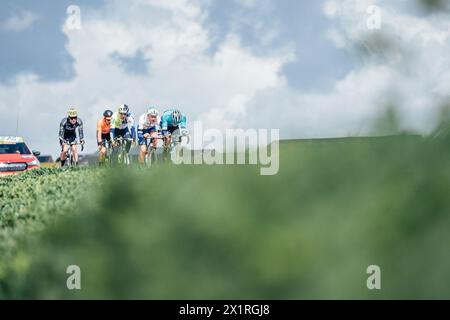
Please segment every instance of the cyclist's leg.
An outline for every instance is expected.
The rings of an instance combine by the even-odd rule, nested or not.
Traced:
[[[111,133],[109,133],[105,135],[104,145],[105,149],[105,157],[108,157],[108,162],[111,163],[112,159],[113,148],[112,145],[113,143]]]
[[[104,142],[104,143],[101,147],[99,151],[99,155],[98,159],[100,164],[103,164],[105,162],[106,154],[106,150],[107,152],[105,145],[106,142]]]
[[[102,134],[102,143],[103,143],[99,151],[99,163],[103,164],[105,161],[107,151],[106,146],[109,143],[110,139],[110,134]]]
[[[75,141],[76,137],[76,135],[74,134],[64,134],[63,139],[68,143],[62,143],[62,151],[60,156],[61,162],[61,164],[62,168],[65,164],[67,159],[67,153],[70,146],[69,144],[74,141]]]
[[[171,126],[169,126],[167,131],[166,132],[170,133],[170,136],[166,137],[165,136],[164,143],[164,148],[167,149],[169,148],[172,142],[172,136],[173,132],[177,129],[177,127]]]
[[[138,138],[138,142],[140,151],[139,154],[139,163],[144,164],[146,155],[148,150],[147,149],[147,140],[144,136],[149,133],[149,130],[143,130],[142,133],[139,133]]]
[[[115,164],[119,163],[120,153],[121,146],[118,143],[116,139],[121,138],[123,138],[123,130],[117,129],[115,129],[114,139],[113,142],[112,155],[113,163]]]
[[[78,166],[78,150],[77,145],[73,145],[71,146],[72,150],[73,156],[74,165]]]
[[[158,136],[158,132],[156,128],[155,127],[151,129],[150,130],[150,137],[153,138],[152,142],[152,146],[155,150],[157,148],[157,144],[158,140],[156,139]]]
[[[61,143],[61,152],[60,156],[61,166],[62,167],[64,166],[67,159],[67,153],[69,146],[66,144],[65,143]]]
[[[132,138],[131,135],[130,131],[127,127],[125,130],[124,128],[125,135],[124,133],[124,138],[127,139],[126,144],[126,153],[129,153],[131,148],[131,142],[127,140]]]
[[[147,154],[147,148],[146,144],[142,144],[144,145],[140,145],[139,162],[140,164],[144,164],[145,162],[145,158]]]

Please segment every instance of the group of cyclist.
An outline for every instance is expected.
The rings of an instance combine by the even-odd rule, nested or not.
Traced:
[[[116,147],[118,138],[122,138],[125,143],[126,152],[129,153],[132,146],[137,142],[139,146],[139,162],[143,164],[148,151],[148,147],[156,149],[157,145],[158,139],[162,140],[165,147],[172,143],[172,135],[177,129],[186,130],[186,126],[187,122],[185,114],[176,109],[167,109],[161,115],[156,108],[151,108],[139,117],[136,129],[134,117],[129,108],[126,104],[122,104],[116,112],[109,110],[104,111],[103,116],[97,123],[96,137],[98,146],[99,156],[99,164],[104,164],[107,154],[107,147]],[[79,139],[79,144],[83,145],[85,144],[83,128],[83,121],[78,116],[78,111],[74,108],[69,108],[67,117],[62,120],[60,125],[59,136],[61,148],[61,166],[65,165],[67,157],[67,151],[71,148],[74,164],[78,165],[77,137],[76,132],[78,129]]]

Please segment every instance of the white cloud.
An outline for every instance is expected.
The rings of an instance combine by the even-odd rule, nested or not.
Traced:
[[[450,93],[443,84],[450,76],[450,58],[447,53],[450,49],[450,16],[446,14],[426,16],[420,17],[401,12],[391,1],[378,1],[374,2],[382,9],[382,24],[380,32],[368,30],[364,23],[367,18],[367,6],[375,3],[371,1],[360,1],[352,0],[338,1],[328,1],[338,8],[339,16],[335,17],[336,26],[331,31],[334,35],[335,43],[337,47],[355,48],[355,46],[364,46],[373,57],[360,67],[358,73],[366,75],[366,80],[375,76],[370,73],[374,64],[386,67],[393,76],[387,84],[391,89],[392,95],[402,111],[406,126],[412,127],[420,130],[425,130],[433,125],[426,120],[427,114],[435,112],[433,106],[437,106],[441,100],[450,97]],[[369,81],[359,79],[363,83],[354,82],[354,86],[370,84],[372,86],[374,81],[381,82],[389,81],[383,77]],[[378,91],[378,96],[383,97],[383,91]],[[377,88],[371,87],[376,92]]]
[[[274,48],[270,54],[256,56],[242,44],[240,38],[232,32],[222,41],[213,55],[207,52],[213,40],[205,22],[207,10],[196,1],[133,0],[127,2],[116,0],[109,2],[107,7],[95,10],[83,9],[83,30],[64,30],[68,38],[67,50],[73,58],[76,77],[70,81],[51,83],[42,82],[34,75],[22,75],[17,77],[13,86],[0,86],[0,112],[2,116],[2,128],[0,134],[10,134],[15,126],[15,116],[10,107],[21,106],[21,128],[43,152],[55,151],[58,141],[56,137],[59,123],[69,105],[76,105],[85,121],[88,140],[92,151],[95,146],[94,138],[95,122],[106,107],[113,108],[124,102],[128,103],[135,113],[143,112],[149,105],[158,105],[161,109],[176,106],[186,111],[190,120],[203,120],[205,128],[212,127],[223,129],[230,127],[280,128],[281,137],[322,137],[367,134],[372,120],[386,105],[395,102],[402,113],[402,123],[405,128],[426,131],[430,129],[437,102],[449,96],[450,62],[450,20],[448,16],[416,17],[403,12],[387,1],[329,0],[324,10],[333,25],[325,34],[339,47],[353,55],[355,47],[365,48],[372,53],[371,58],[361,58],[360,63],[327,92],[304,92],[292,89],[280,71],[295,55],[290,47]],[[382,28],[376,35],[387,39],[388,51],[368,41],[375,35],[366,26],[367,6],[376,4],[382,7]],[[115,53],[132,58],[139,51],[148,62],[149,75],[129,74],[111,56]],[[3,126],[4,115],[10,116]]]
[[[323,6],[323,12],[324,12],[326,16],[330,17],[330,18],[335,16],[337,13],[338,8],[335,2],[333,1],[325,1],[324,5]]]
[[[388,105],[395,104],[401,116],[401,125],[405,129],[426,133],[434,127],[438,107],[443,100],[450,98],[450,55],[450,20],[448,15],[436,15],[428,17],[418,17],[403,13],[388,1],[332,0],[325,3],[324,12],[333,22],[333,26],[324,34],[340,49],[346,49],[351,54],[355,54],[357,48],[367,50],[366,54],[360,54],[360,63],[342,79],[336,82],[333,88],[327,92],[305,93],[282,85],[259,92],[246,109],[248,116],[238,125],[246,127],[279,127],[282,136],[292,138],[305,137],[326,137],[370,134],[373,121]],[[382,31],[368,31],[366,24],[368,6],[375,3],[382,8]]]
[[[22,11],[17,14],[10,17],[1,24],[2,29],[6,30],[7,31],[19,32],[25,30],[29,28],[38,20],[39,20],[39,16],[34,13],[30,11]]]
[[[281,67],[293,57],[288,47],[277,50],[270,56],[257,57],[241,45],[239,37],[235,34],[229,34],[213,55],[207,52],[212,40],[204,22],[206,15],[202,7],[191,1],[179,1],[135,0],[131,3],[117,0],[109,3],[107,8],[100,10],[83,9],[83,28],[79,30],[63,29],[68,38],[67,50],[74,60],[75,78],[67,82],[46,83],[33,76],[18,76],[13,87],[0,86],[0,110],[2,114],[10,114],[11,120],[15,120],[15,114],[5,111],[12,105],[21,105],[21,127],[44,152],[54,151],[57,146],[57,131],[59,122],[70,104],[78,107],[80,116],[84,121],[91,152],[95,147],[94,135],[95,123],[106,107],[114,108],[123,102],[129,104],[136,116],[151,105],[157,105],[162,109],[176,106],[185,111],[190,120],[203,119],[205,128],[233,126],[238,118],[245,113],[246,103],[259,91],[279,85],[284,81],[280,74]],[[126,57],[133,57],[139,50],[149,62],[149,75],[127,74],[112,56],[115,52]]]

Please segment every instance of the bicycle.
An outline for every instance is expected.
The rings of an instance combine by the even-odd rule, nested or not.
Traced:
[[[131,163],[131,159],[126,149],[127,149],[127,144],[132,142],[134,140],[130,138],[128,138],[118,137],[114,139],[115,145],[116,145],[114,149],[116,150],[117,156],[117,163],[121,165],[130,165]]]
[[[103,163],[108,165],[111,166],[113,162],[113,150],[112,143],[110,140],[104,139],[102,143],[102,144],[106,149],[106,153],[105,158]]]
[[[178,130],[177,128],[173,133],[168,135],[167,137],[172,139],[170,144],[164,144],[163,157],[166,161],[169,157],[169,154],[171,159],[177,163],[179,163],[181,154],[183,138],[187,138],[187,142],[185,143],[189,144],[190,140],[190,136],[188,130],[186,129],[180,128],[180,126],[178,126]]]
[[[81,146],[81,150],[83,153],[84,149],[84,144],[81,144],[76,141],[71,142],[66,140],[62,138],[59,139],[61,140],[63,145],[68,145],[69,147],[67,151],[66,152],[66,165],[64,166],[70,167],[75,166],[74,158],[73,153],[72,146],[82,145]]]
[[[146,147],[147,151],[144,160],[144,164],[149,167],[153,166],[158,163],[158,159],[157,148],[153,148],[153,142],[156,140],[161,140],[165,137],[159,134],[157,137],[152,137],[146,138]]]

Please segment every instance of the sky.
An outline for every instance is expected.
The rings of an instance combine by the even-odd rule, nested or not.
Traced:
[[[84,122],[88,151],[95,151],[95,124],[105,109],[116,109],[122,103],[128,103],[136,117],[152,106],[162,110],[176,107],[186,113],[189,122],[202,121],[204,128],[251,128],[280,129],[281,139],[354,136],[371,134],[373,123],[388,106],[394,105],[399,112],[402,129],[425,134],[435,127],[440,106],[450,97],[450,12],[444,4],[440,11],[425,10],[414,0],[199,0],[71,0],[2,0],[0,7],[0,135],[23,135],[33,149],[52,154],[58,152],[58,125],[70,106],[75,106]]]

